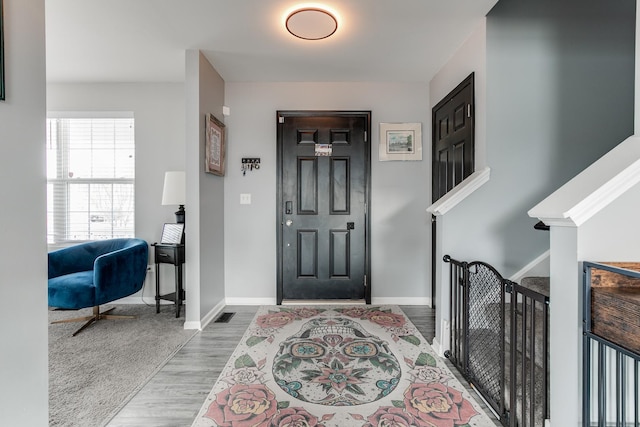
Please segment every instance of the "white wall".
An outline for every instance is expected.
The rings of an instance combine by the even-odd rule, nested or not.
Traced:
[[[428,304],[430,292],[430,221],[424,213],[430,199],[430,158],[429,151],[430,119],[428,87],[424,84],[377,83],[254,83],[226,82],[226,104],[230,107],[231,115],[225,119],[229,130],[227,173],[225,180],[225,290],[227,303],[275,303],[276,293],[276,110],[372,110],[372,115],[372,243],[372,300],[411,304]],[[419,162],[378,162],[378,127],[380,122],[421,122],[423,135],[423,160]],[[242,157],[261,157],[261,169],[242,176],[240,169]],[[240,193],[252,194],[252,205],[239,205]]]
[[[4,0],[4,36],[6,101],[0,101],[0,190],[4,205],[0,212],[4,242],[0,262],[0,287],[3,297],[0,301],[0,398],[0,426],[48,426],[47,272],[45,166],[45,49],[44,0]]]
[[[186,183],[187,187],[186,254],[186,283],[187,303],[185,328],[200,328],[212,318],[216,311],[220,310],[224,301],[225,260],[224,243],[225,230],[224,193],[226,178],[204,173],[205,115],[214,114],[219,120],[223,120],[222,109],[224,102],[225,83],[215,69],[198,50],[187,50],[186,55],[185,72],[186,106]]]
[[[47,84],[47,111],[130,111],[134,113],[136,146],[135,223],[135,235],[151,244],[160,240],[163,223],[175,221],[176,206],[161,206],[164,177],[165,170],[185,170],[185,146],[184,85],[180,83],[127,83],[115,84],[97,83],[95,84]],[[147,277],[144,289],[137,294],[126,299],[127,302],[141,303],[140,296],[144,291],[144,302],[155,303],[155,277],[152,272]],[[173,266],[161,266],[161,294],[174,291],[174,277]],[[149,264],[153,264],[153,248],[149,250]]]
[[[640,262],[640,228],[636,226],[640,204],[640,183],[619,197],[579,228],[579,261],[606,262],[619,261]]]

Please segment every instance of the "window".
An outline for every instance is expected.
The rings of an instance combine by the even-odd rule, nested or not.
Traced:
[[[50,115],[47,121],[47,241],[54,245],[83,241],[134,236],[135,139],[133,114],[108,113],[89,117],[79,114]]]

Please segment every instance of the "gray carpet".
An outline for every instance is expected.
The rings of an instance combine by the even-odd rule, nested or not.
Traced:
[[[112,314],[140,316],[134,320],[100,320],[75,337],[70,336],[82,323],[49,324],[49,426],[103,426],[117,411],[166,361],[197,332],[183,329],[184,317],[176,319],[172,305],[162,306],[159,314],[155,314],[155,307],[144,305],[117,305]],[[49,321],[82,316],[91,314],[92,308],[75,311],[49,311]],[[104,305],[100,311],[104,311],[114,305]]]

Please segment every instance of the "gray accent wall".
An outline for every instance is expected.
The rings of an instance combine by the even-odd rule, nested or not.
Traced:
[[[527,216],[528,210],[609,150],[633,133],[634,102],[635,4],[633,0],[609,1],[500,0],[487,16],[486,45],[487,52],[486,69],[486,165],[491,168],[491,180],[448,214],[443,232],[443,249],[453,257],[465,260],[479,259],[494,265],[506,278],[549,249],[549,234],[532,229],[536,221]]]
[[[549,233],[533,229],[536,219],[529,218],[527,211],[631,134],[634,128],[635,2],[631,0],[609,1],[500,0],[486,17],[486,71],[477,56],[464,54],[464,46],[443,69],[447,72],[432,81],[431,93],[447,93],[442,86],[451,74],[463,75],[475,70],[477,79],[486,86],[486,95],[476,98],[476,118],[486,117],[485,135],[479,134],[481,154],[477,166],[491,168],[491,180],[438,220],[437,239],[437,298],[438,302],[436,342],[447,348],[448,290],[448,266],[440,260],[444,253],[463,261],[481,260],[494,266],[505,277],[511,277],[550,249]],[[486,115],[482,117],[478,109],[486,108]],[[471,40],[475,45],[482,46],[481,40]],[[483,37],[480,30],[472,37]],[[432,99],[432,106],[441,99]]]
[[[2,226],[3,246],[0,258],[0,288],[2,295],[0,303],[0,426],[48,426],[47,269],[45,158],[45,122],[46,112],[45,63],[45,0],[4,0],[4,30],[6,100],[0,102],[0,193],[3,203],[0,215]]]

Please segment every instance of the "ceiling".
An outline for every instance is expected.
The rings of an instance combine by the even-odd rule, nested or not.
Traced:
[[[291,36],[283,26],[283,15],[290,8],[300,3],[290,0],[46,0],[47,81],[52,82],[178,82],[184,80],[184,52],[188,49],[200,49],[226,81],[294,82],[299,81],[324,82],[333,81],[428,82],[482,20],[497,0],[329,0],[316,2],[332,7],[340,14],[341,22],[337,32],[329,39],[317,41],[304,41]]]

